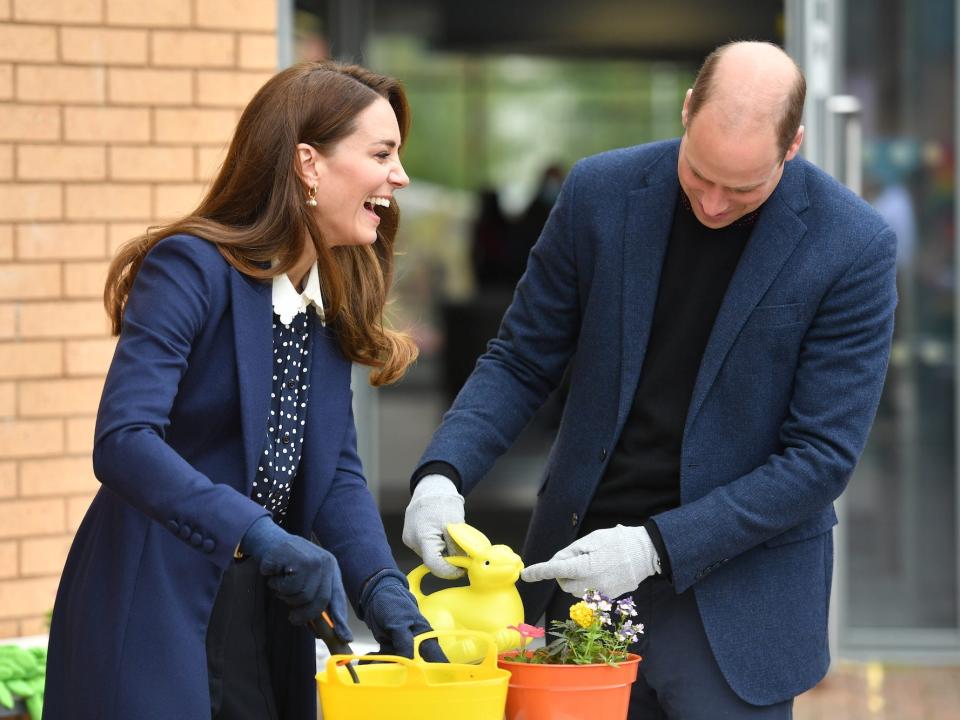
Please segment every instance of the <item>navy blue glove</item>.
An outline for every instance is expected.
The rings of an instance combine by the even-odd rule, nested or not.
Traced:
[[[412,658],[414,637],[432,629],[419,610],[416,601],[408,589],[406,578],[397,570],[385,569],[373,576],[366,584],[361,594],[360,605],[362,617],[380,645],[380,652]],[[432,639],[420,644],[420,655],[429,662],[448,662],[437,641]]]
[[[347,602],[337,561],[332,554],[306,539],[286,532],[266,516],[257,520],[249,529],[241,541],[240,550],[258,560],[261,574],[268,577],[267,585],[278,597],[292,608],[288,617],[293,625],[301,625],[319,617],[326,608],[338,636],[347,643],[353,640],[347,621]]]

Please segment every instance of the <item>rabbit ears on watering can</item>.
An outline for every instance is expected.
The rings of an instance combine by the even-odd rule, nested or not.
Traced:
[[[455,544],[462,549],[468,557],[453,555],[445,556],[446,561],[458,567],[468,567],[471,563],[471,558],[484,553],[492,546],[489,540],[482,532],[465,523],[450,523],[446,528],[448,534]]]

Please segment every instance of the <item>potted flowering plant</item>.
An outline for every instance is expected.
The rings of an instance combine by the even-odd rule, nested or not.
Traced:
[[[510,627],[522,636],[519,649],[499,654],[499,666],[511,672],[506,711],[506,719],[546,720],[557,717],[613,720],[626,717],[629,704],[630,687],[635,680],[640,657],[627,649],[643,632],[643,625],[635,621],[637,614],[632,597],[614,602],[597,591],[589,590],[570,609],[568,619],[553,622],[549,634],[556,639],[535,650],[524,649],[530,639],[544,637],[545,629],[524,624]]]

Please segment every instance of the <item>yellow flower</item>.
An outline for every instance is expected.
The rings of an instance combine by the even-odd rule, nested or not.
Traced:
[[[575,604],[570,608],[569,615],[577,624],[584,628],[591,626],[595,620],[595,612],[584,602],[582,601]]]

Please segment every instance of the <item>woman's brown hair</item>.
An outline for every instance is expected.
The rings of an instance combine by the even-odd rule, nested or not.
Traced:
[[[192,213],[168,225],[153,228],[122,246],[109,267],[103,299],[115,334],[120,334],[124,307],[145,255],[163,238],[177,234],[192,234],[216,245],[227,261],[241,273],[263,280],[288,272],[301,258],[307,237],[316,248],[330,320],[334,325],[343,354],[352,361],[371,366],[370,384],[381,385],[397,381],[417,356],[417,347],[408,336],[384,327],[383,314],[392,279],[395,237],[400,213],[394,200],[389,208],[375,207],[381,218],[377,242],[370,246],[327,246],[306,199],[305,187],[296,169],[296,144],[308,143],[327,155],[336,143],[353,132],[358,115],[380,97],[387,99],[396,114],[402,141],[409,128],[409,108],[400,82],[355,65],[324,62],[298,64],[278,73],[260,89],[242,113],[222,167],[205,197]]]

